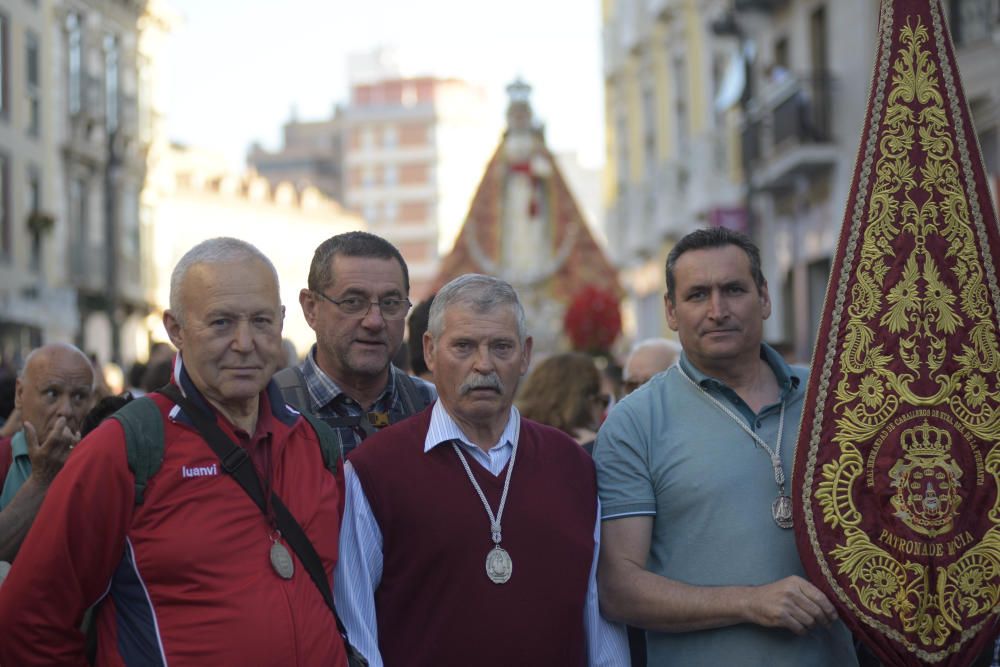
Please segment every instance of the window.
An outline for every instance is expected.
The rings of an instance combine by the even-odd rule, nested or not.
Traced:
[[[0,154],[0,257],[9,260],[12,255],[12,232],[11,203],[9,181],[9,159],[5,154]]]
[[[9,113],[8,90],[9,71],[8,42],[8,20],[6,15],[0,14],[0,118],[6,118]]]
[[[69,194],[69,220],[72,237],[74,241],[73,245],[80,251],[88,240],[88,211],[87,182],[81,178],[73,178],[70,183]]]
[[[70,13],[66,19],[68,71],[68,109],[71,114],[78,114],[82,108],[82,73],[83,51],[81,18],[78,14]]]
[[[396,165],[385,165],[383,173],[383,184],[387,186],[395,186],[398,182],[398,169]]]
[[[398,144],[398,133],[396,127],[392,125],[388,125],[384,129],[382,138],[384,147],[390,149],[395,148]]]
[[[686,63],[682,57],[676,57],[673,66],[676,136],[676,157],[684,161],[688,156],[688,127],[689,123],[687,103],[688,93],[688,80]]]
[[[140,242],[140,231],[138,215],[140,204],[137,189],[132,185],[123,186],[121,211],[122,233],[122,240],[121,245],[122,253],[126,258],[133,259],[138,257]]]
[[[116,37],[109,35],[104,38],[105,70],[105,121],[106,129],[109,134],[113,133],[119,128],[119,45]]]
[[[25,51],[26,57],[26,89],[27,111],[27,131],[30,136],[38,137],[41,129],[41,88],[40,73],[41,69],[40,60],[41,56],[38,36],[28,31],[26,35]]]
[[[29,210],[29,215],[40,212],[42,207],[42,184],[41,175],[36,166],[29,166],[27,176],[27,199]],[[34,232],[31,236],[31,255],[30,259],[31,269],[38,272],[42,268],[41,255],[42,234]]]
[[[950,25],[955,44],[962,46],[989,38],[1000,20],[995,0],[951,0],[949,10]]]
[[[642,91],[643,148],[646,176],[648,186],[655,187],[654,179],[657,160],[656,141],[656,129],[657,119],[655,95],[651,83],[647,81]]]
[[[784,68],[787,72],[790,68],[790,62],[789,45],[787,37],[782,37],[777,39],[774,45],[774,65]]]

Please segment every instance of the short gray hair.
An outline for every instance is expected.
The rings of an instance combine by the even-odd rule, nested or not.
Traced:
[[[273,275],[276,287],[279,286],[278,274],[272,262],[255,246],[245,241],[230,237],[215,237],[201,242],[186,252],[178,262],[171,275],[169,298],[169,306],[175,318],[181,319],[183,311],[180,301],[180,290],[187,273],[194,265],[205,263],[228,263],[251,259],[257,259],[265,263]]]
[[[527,336],[527,330],[524,310],[513,287],[507,281],[491,276],[470,273],[462,275],[450,281],[437,292],[430,309],[427,330],[435,341],[443,334],[445,309],[456,304],[467,307],[478,313],[486,313],[500,306],[508,306],[512,308],[516,317],[519,342],[523,345]]]

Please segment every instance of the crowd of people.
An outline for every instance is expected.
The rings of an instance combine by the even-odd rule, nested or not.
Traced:
[[[317,340],[301,361],[291,364],[283,342],[279,276],[264,252],[236,238],[209,239],[188,251],[173,270],[164,326],[172,346],[158,346],[143,369],[129,373],[130,394],[98,400],[98,373],[89,357],[68,343],[48,343],[29,353],[15,380],[10,419],[0,432],[0,559],[12,564],[0,590],[0,665],[642,665],[856,665],[852,637],[823,593],[806,579],[793,542],[788,485],[806,375],[762,341],[771,303],[757,248],[741,234],[715,227],[693,232],[678,242],[666,261],[665,319],[679,341],[659,339],[637,343],[624,363],[621,393],[588,354],[566,353],[533,360],[533,341],[517,291],[503,279],[477,274],[460,275],[413,309],[406,260],[390,242],[364,231],[337,235],[316,248],[298,303]]]

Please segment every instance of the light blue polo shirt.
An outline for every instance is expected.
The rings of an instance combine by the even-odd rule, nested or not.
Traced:
[[[793,531],[776,526],[770,508],[778,493],[769,455],[730,417],[680,374],[684,372],[732,410],[774,450],[778,434],[780,403],[766,406],[757,414],[726,385],[697,371],[683,353],[679,363],[654,377],[615,406],[599,432],[595,452],[603,520],[645,515],[653,517],[653,532],[647,570],[665,577],[696,586],[761,585],[792,575],[805,576],[796,548]],[[747,666],[800,665],[840,667],[857,664],[850,633],[840,622],[828,629],[820,628],[801,638],[786,630],[742,624],[717,629],[682,633],[647,632],[649,665],[734,665]],[[787,479],[785,493],[791,495],[790,480],[806,382],[806,369],[789,367],[776,351],[765,345],[760,353],[779,381],[785,414],[780,456]]]
[[[2,492],[0,492],[0,511],[6,507],[31,475],[31,466],[26,439],[23,430],[19,430],[12,438],[11,445],[13,460],[3,484]]]

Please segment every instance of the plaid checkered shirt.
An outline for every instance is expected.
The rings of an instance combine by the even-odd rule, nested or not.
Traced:
[[[300,367],[305,381],[305,385],[315,414],[326,421],[332,418],[343,417],[364,417],[368,412],[387,413],[391,424],[409,416],[405,411],[402,398],[396,386],[395,374],[390,371],[387,385],[370,409],[366,409],[344,393],[339,387],[318,365],[315,360],[315,344]],[[343,453],[345,457],[364,440],[364,431],[359,427],[335,427],[343,441]],[[418,410],[436,400],[437,396],[434,385],[419,378],[410,376],[424,404],[416,406]]]

